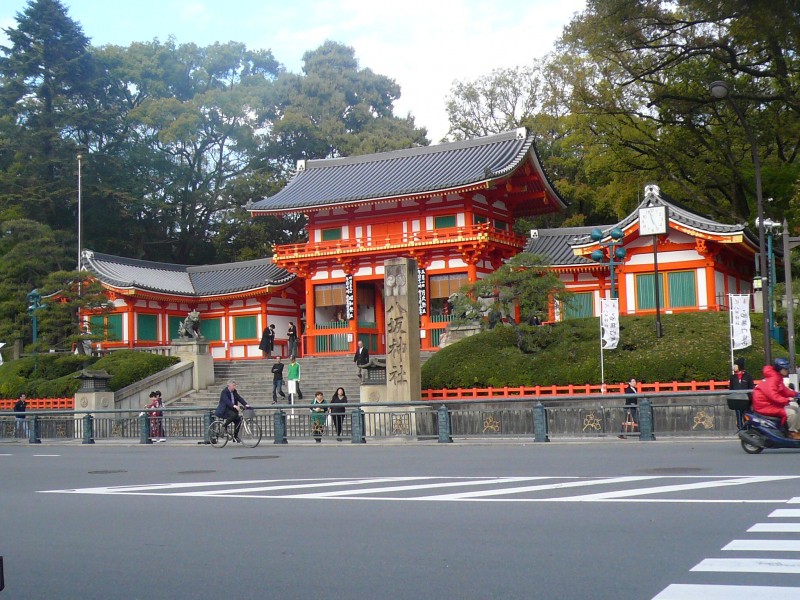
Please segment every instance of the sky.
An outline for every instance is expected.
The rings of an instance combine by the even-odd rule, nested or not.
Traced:
[[[287,0],[138,0],[129,3],[116,0],[61,0],[71,18],[79,23],[94,46],[109,44],[126,46],[133,42],[174,37],[179,44],[192,42],[201,46],[230,41],[243,42],[250,49],[270,49],[277,60],[290,72],[301,73],[303,54],[330,39],[353,47],[360,66],[393,79],[401,86],[402,97],[394,104],[396,116],[414,115],[416,125],[428,128],[428,138],[436,144],[447,132],[446,98],[455,81],[472,81],[496,69],[525,65],[553,50],[554,42],[575,14],[585,9],[585,0],[404,0],[400,2]],[[16,14],[26,9],[27,0],[1,0],[0,5],[0,29],[16,26]],[[5,45],[8,39],[0,31],[0,44]]]

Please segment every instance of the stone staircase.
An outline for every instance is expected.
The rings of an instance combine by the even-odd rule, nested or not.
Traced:
[[[272,401],[272,385],[273,377],[270,370],[274,360],[263,359],[258,360],[214,361],[214,385],[205,390],[190,393],[174,401],[165,403],[170,408],[216,408],[222,389],[231,378],[237,381],[237,389],[247,402],[255,406],[263,406],[270,405]],[[360,402],[360,381],[357,376],[357,371],[352,355],[298,358],[301,369],[301,389],[304,395],[303,403],[309,403],[313,398],[314,391],[323,391],[326,401],[330,399],[337,387],[344,387],[350,402]],[[284,383],[283,390],[286,394],[286,376],[288,369],[288,360],[284,360]],[[279,396],[278,400],[281,404],[285,403]]]

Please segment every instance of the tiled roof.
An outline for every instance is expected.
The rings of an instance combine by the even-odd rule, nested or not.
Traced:
[[[670,221],[704,233],[719,235],[741,234],[753,245],[758,246],[757,236],[742,224],[723,224],[697,214],[661,193],[657,185],[651,184],[645,187],[645,197],[638,207],[617,224],[537,230],[537,237],[528,240],[525,251],[547,256],[552,266],[583,265],[598,264],[589,259],[574,254],[574,247],[591,245],[595,243],[590,236],[592,230],[596,228],[601,230],[606,238],[612,229],[617,228],[624,230],[637,221],[639,208],[657,206],[667,206]]]
[[[534,143],[534,137],[523,128],[509,132],[463,141],[353,157],[304,161],[298,164],[298,172],[286,186],[275,195],[247,205],[250,212],[285,212],[347,204],[354,202],[450,190],[483,183],[509,175],[529,156],[541,180],[545,193],[558,205],[565,208],[565,203],[543,171]]]
[[[263,259],[224,264],[204,266],[187,266],[125,258],[84,250],[82,254],[84,267],[95,277],[105,284],[120,288],[131,288],[191,297],[221,295],[252,290],[269,286],[281,286],[295,279],[293,275],[275,265],[271,259]]]
[[[587,226],[583,227],[570,227],[551,229],[542,229],[536,230],[536,236],[529,238],[524,251],[548,257],[550,266],[583,265],[596,265],[597,263],[581,256],[576,256],[573,251],[572,244],[587,237],[596,226]],[[606,226],[598,226],[605,231]]]

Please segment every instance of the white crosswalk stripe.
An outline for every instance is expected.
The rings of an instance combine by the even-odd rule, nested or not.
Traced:
[[[783,600],[800,600],[800,587],[739,585],[689,584],[677,583],[668,586],[656,596],[652,600],[748,600],[759,597],[771,597]],[[786,583],[785,575],[792,575],[800,573],[800,559],[779,556],[773,553],[766,557],[743,556],[739,557],[714,557],[703,559],[689,571],[696,573],[726,573],[742,574],[741,580],[746,581],[747,574],[774,574],[776,583]],[[754,553],[752,552],[785,553],[800,552],[800,541],[794,535],[789,539],[734,539],[720,550],[727,552]],[[800,522],[771,522],[769,523],[757,523],[747,529],[748,533],[792,534],[800,532]],[[793,509],[775,509],[768,517],[777,519],[800,518],[800,511]],[[787,500],[787,504],[796,504],[800,502],[800,498],[796,497]]]

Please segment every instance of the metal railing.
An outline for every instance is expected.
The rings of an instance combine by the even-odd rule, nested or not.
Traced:
[[[560,438],[595,438],[621,435],[651,439],[654,434],[660,436],[732,436],[737,431],[735,413],[726,407],[724,391],[687,394],[639,395],[635,430],[624,430],[623,425],[632,407],[624,405],[634,397],[622,394],[591,397],[577,396],[554,399],[518,398],[487,402],[455,401],[444,404],[425,402],[349,404],[343,422],[342,436],[357,442],[395,438],[407,440],[429,440],[450,441],[454,438],[527,438],[539,441]],[[41,440],[55,441],[76,440],[86,443],[108,440],[126,440],[149,443],[154,416],[129,410],[90,411],[30,411],[26,413],[30,441]],[[276,443],[285,443],[287,439],[310,440],[312,436],[310,404],[257,407],[256,417],[266,437],[273,437]],[[159,437],[203,441],[213,413],[208,409],[164,409],[160,422]],[[15,438],[15,417],[13,413],[0,413],[0,441]],[[330,416],[326,425],[325,437],[336,436]]]

